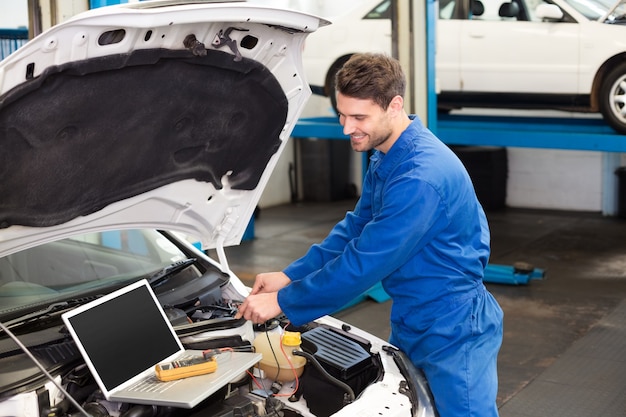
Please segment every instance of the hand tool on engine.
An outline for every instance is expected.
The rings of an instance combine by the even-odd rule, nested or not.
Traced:
[[[162,381],[170,381],[215,372],[217,369],[217,363],[215,355],[208,356],[203,354],[202,356],[199,356],[189,359],[174,361],[169,363],[159,364],[155,365],[155,370],[157,378]]]

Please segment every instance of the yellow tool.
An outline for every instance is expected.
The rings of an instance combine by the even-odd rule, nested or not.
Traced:
[[[170,362],[171,363],[157,364],[155,367],[156,376],[161,381],[170,381],[215,372],[217,368],[216,356],[213,356],[207,359],[205,356],[199,356],[196,358]]]

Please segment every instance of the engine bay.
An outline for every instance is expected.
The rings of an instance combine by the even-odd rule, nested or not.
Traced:
[[[347,324],[344,329],[314,322],[300,327],[292,326],[284,316],[261,325],[253,325],[246,321],[233,319],[236,309],[232,302],[220,298],[213,300],[215,304],[170,308],[165,309],[168,318],[173,324],[184,346],[189,349],[253,352],[259,348],[259,340],[279,340],[278,345],[266,345],[261,362],[221,388],[200,404],[191,409],[163,406],[113,402],[106,399],[84,362],[74,342],[70,337],[31,348],[31,353],[60,383],[74,400],[92,417],[262,416],[330,416],[354,400],[369,385],[382,377],[383,370],[378,354],[372,353],[370,342],[350,333]],[[25,353],[0,359],[2,366],[11,366],[14,372],[2,374],[0,397],[3,415],[25,415],[20,410],[31,410],[27,415],[70,417],[84,414],[49,381]],[[280,345],[283,334],[296,334],[300,344],[290,352]],[[58,326],[47,330],[56,333],[66,331]],[[295,360],[302,364],[301,372],[295,372]],[[15,378],[17,373],[23,374],[24,378]],[[16,393],[7,402],[6,397]]]
[[[116,275],[68,285],[48,274],[45,282],[10,287],[17,301],[31,300],[29,309],[6,309],[0,336],[0,415],[27,417],[71,417],[85,415],[93,417],[280,416],[326,417],[333,415],[344,417],[356,415],[366,409],[380,416],[403,417],[410,415],[419,407],[430,406],[429,391],[423,375],[412,368],[405,355],[379,338],[327,315],[303,326],[294,326],[282,315],[259,325],[235,316],[248,290],[241,281],[192,245],[166,232],[143,231],[135,236],[144,238],[143,243],[159,242],[155,247],[166,248],[164,254],[146,267],[146,259],[139,254],[134,261],[105,242],[99,259],[94,254],[94,238],[53,242],[50,256],[32,258],[40,264],[53,258],[68,260],[82,253],[94,263],[116,265]],[[153,293],[150,299],[170,335],[185,350],[218,352],[216,373],[225,368],[233,371],[195,402],[180,406],[152,397],[148,401],[114,400],[105,390],[102,378],[95,373],[93,361],[87,360],[66,320],[68,316],[107,299],[126,288],[137,286],[140,282]],[[152,331],[140,338],[128,332],[129,322],[135,327],[147,305],[143,299],[134,301],[132,310],[112,308],[94,315],[97,319],[84,328],[97,335],[99,349],[119,352],[116,346],[125,347],[107,368],[118,374],[126,366],[129,347],[154,352],[162,344],[149,341]],[[254,360],[228,368],[229,354],[233,357],[252,356]],[[155,377],[155,364],[162,364],[162,359],[137,367]],[[11,267],[23,265],[10,257],[1,258]],[[205,384],[204,374],[185,379]],[[167,245],[164,237],[170,239],[174,246]]]

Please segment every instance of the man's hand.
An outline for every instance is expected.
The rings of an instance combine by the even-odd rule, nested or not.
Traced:
[[[291,282],[288,276],[282,272],[271,272],[267,273],[261,273],[256,276],[255,282],[250,294],[240,306],[235,316],[236,320],[242,317],[255,323],[263,323],[281,314],[282,312],[277,300],[277,292]]]
[[[254,284],[250,294],[253,295],[263,293],[277,292],[277,291],[286,286],[291,282],[290,278],[282,272],[269,272],[267,273],[261,273],[256,276]]]
[[[235,315],[235,319],[244,318],[258,324],[263,323],[281,314],[282,312],[277,300],[277,292],[267,292],[262,294],[249,295],[239,307],[237,314]]]

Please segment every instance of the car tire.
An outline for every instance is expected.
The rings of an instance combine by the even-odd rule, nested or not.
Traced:
[[[605,121],[613,128],[621,134],[626,134],[626,62],[618,65],[610,71],[603,81],[601,85],[599,97],[600,100],[599,105],[600,111],[603,116]]]
[[[335,78],[337,73],[345,63],[349,60],[352,55],[347,55],[338,59],[333,63],[328,72],[326,78],[325,86],[326,90],[326,94],[330,99],[333,110],[338,114],[337,109],[337,104],[335,92]]]

